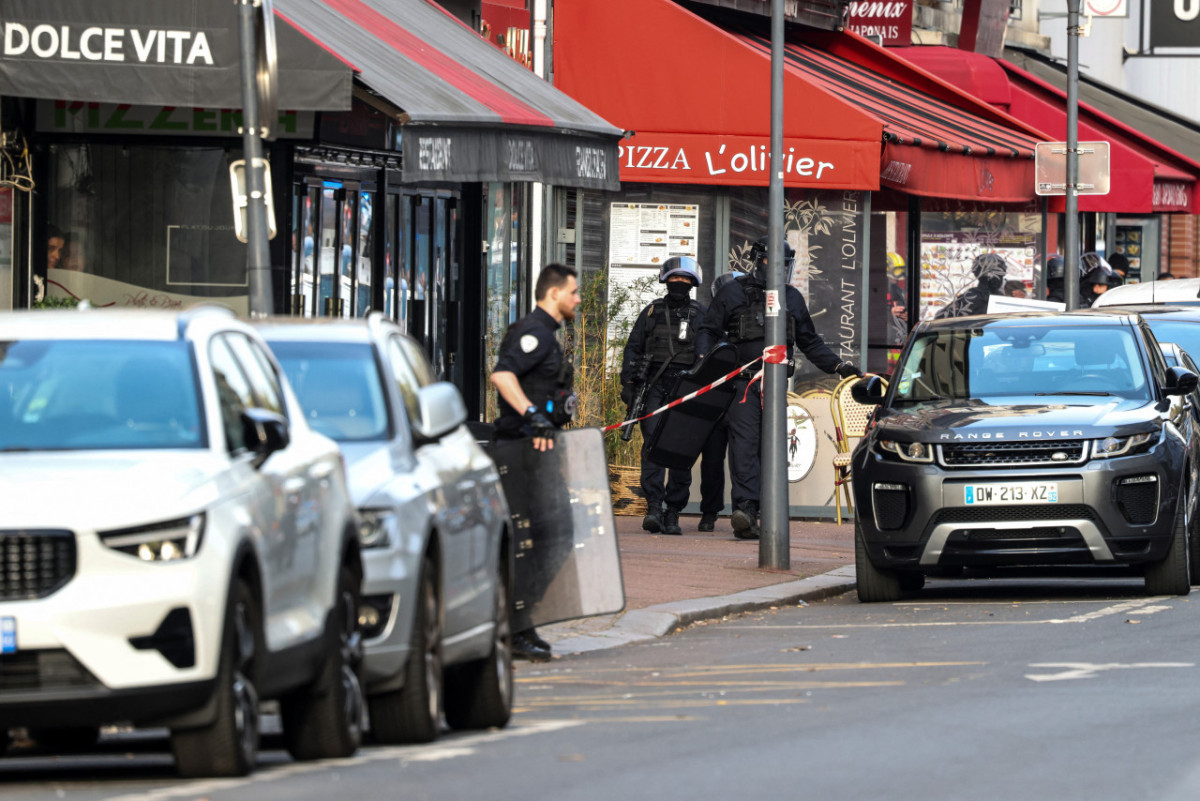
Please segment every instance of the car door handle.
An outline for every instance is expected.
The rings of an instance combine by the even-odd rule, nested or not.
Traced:
[[[285,494],[290,496],[300,494],[304,489],[307,484],[306,478],[297,476],[287,479],[283,484],[283,490]]]

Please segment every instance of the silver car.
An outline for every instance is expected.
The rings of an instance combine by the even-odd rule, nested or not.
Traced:
[[[457,387],[437,380],[420,346],[380,314],[361,320],[263,322],[259,328],[290,380],[311,427],[338,442],[345,457],[352,496],[359,510],[365,575],[359,618],[366,640],[366,670],[371,732],[379,743],[428,742],[438,735],[443,714],[451,727],[471,729],[506,725],[510,717],[513,687],[509,597],[513,555],[509,513],[496,467],[465,425],[466,411]]]

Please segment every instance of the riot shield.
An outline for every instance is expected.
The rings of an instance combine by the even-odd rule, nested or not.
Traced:
[[[735,387],[731,380],[664,412],[647,445],[650,458],[657,464],[671,469],[690,470],[695,462],[713,429],[725,413],[733,399]],[[738,366],[736,349],[732,344],[722,343],[712,350],[695,369],[680,374],[669,396],[672,400],[680,398],[708,385],[732,371]]]
[[[590,428],[556,433],[552,451],[536,452],[529,438],[497,443],[492,452],[504,487],[513,521],[515,566],[513,631],[570,619],[619,612],[624,608],[625,598],[610,493],[603,436],[599,429]]]

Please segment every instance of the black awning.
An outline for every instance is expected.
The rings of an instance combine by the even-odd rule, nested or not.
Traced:
[[[591,189],[614,190],[619,188],[617,148],[622,131],[507,56],[430,0],[275,0],[277,13],[356,67],[358,81],[405,114],[402,137],[404,178],[409,181],[533,181]]]
[[[240,108],[242,104],[236,4],[214,0],[170,0],[162,3],[143,0],[4,0],[0,24],[0,95],[79,101],[213,108]],[[279,108],[300,111],[350,109],[353,68],[277,16],[276,34],[279,57]]]

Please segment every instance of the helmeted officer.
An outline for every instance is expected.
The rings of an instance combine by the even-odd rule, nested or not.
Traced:
[[[1090,308],[1099,296],[1103,294],[1110,288],[1114,273],[1106,259],[1095,251],[1086,253],[1081,257],[1082,267],[1082,276],[1080,280],[1080,308]]]
[[[642,384],[647,385],[642,414],[664,405],[680,373],[696,362],[695,345],[697,327],[706,309],[691,296],[691,290],[702,282],[702,269],[692,256],[674,256],[663,262],[658,281],[666,285],[666,295],[651,302],[640,313],[629,335],[624,351],[620,377],[622,384],[622,399],[629,407]],[[647,512],[642,521],[643,530],[680,536],[679,515],[688,501],[691,478],[691,470],[667,469],[650,459],[648,443],[661,418],[653,417],[641,422],[643,441],[640,482],[647,504]]]
[[[501,344],[497,361],[490,379],[497,389],[499,414],[495,422],[495,439],[504,440],[532,437],[534,448],[543,452],[554,447],[554,433],[572,419],[575,407],[572,365],[566,358],[555,334],[564,321],[573,320],[581,299],[575,270],[562,264],[552,263],[542,268],[535,287],[536,308],[528,315],[510,326]],[[512,635],[513,655],[540,661],[549,660],[551,647],[531,628]]]
[[[1064,283],[1065,279],[1064,258],[1058,254],[1053,254],[1048,259],[1046,265],[1046,275],[1047,301],[1065,303],[1065,294]]]
[[[751,248],[752,268],[746,275],[725,285],[714,299],[701,324],[696,346],[699,354],[707,353],[722,338],[734,344],[741,364],[763,355],[766,331],[766,285],[768,257],[768,238],[762,237]],[[734,400],[727,413],[733,512],[730,522],[738,539],[757,539],[761,535],[758,522],[760,490],[762,420],[761,381],[751,382],[755,368],[735,380]],[[789,284],[784,289],[786,314],[785,337],[789,359],[794,344],[821,370],[846,377],[863,374],[853,363],[839,359],[818,334],[800,291]],[[789,277],[794,264],[795,250],[785,243],[785,270]]]
[[[996,253],[984,253],[975,257],[971,270],[977,280],[977,284],[960,293],[935,315],[935,319],[948,318],[986,314],[990,295],[1001,295],[1002,288],[1007,268],[1004,258]]]

